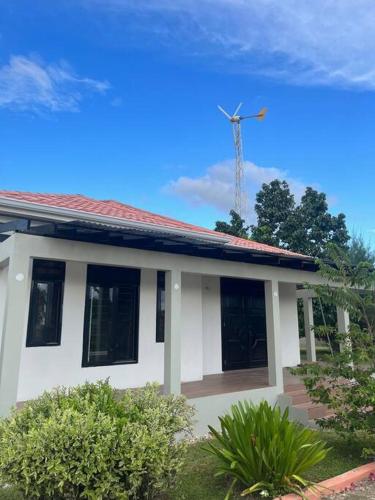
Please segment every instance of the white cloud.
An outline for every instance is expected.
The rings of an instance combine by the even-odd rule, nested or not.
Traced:
[[[256,73],[296,84],[313,85],[317,84],[350,86],[375,90],[375,2],[371,0],[180,0],[94,0],[80,0],[87,5],[104,8],[117,19],[122,13],[133,14],[131,26],[138,24],[139,29],[147,30],[161,40],[190,53],[216,55],[218,60],[235,70]],[[129,17],[125,17],[124,28],[129,24]]]
[[[48,65],[36,57],[27,57],[19,55],[12,55],[8,64],[0,66],[0,107],[24,111],[40,112],[49,111],[55,112],[64,111],[78,111],[80,102],[83,98],[85,93],[89,92],[104,93],[109,87],[109,83],[85,77],[79,77],[66,62]]]
[[[164,192],[177,196],[183,199],[193,206],[211,206],[224,213],[228,213],[233,206],[234,194],[234,160],[227,160],[209,167],[204,175],[197,177],[180,176],[177,180],[170,181],[164,188]],[[257,166],[253,163],[246,161],[244,164],[244,172],[245,188],[248,195],[248,214],[246,218],[251,222],[255,221],[253,210],[255,200],[255,196],[263,183],[268,183],[277,178],[281,180],[286,180],[295,195],[297,202],[302,195],[306,186],[301,182],[288,176],[287,172],[277,168],[269,168]]]

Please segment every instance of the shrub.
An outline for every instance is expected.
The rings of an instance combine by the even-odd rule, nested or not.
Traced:
[[[232,406],[231,412],[220,419],[221,432],[209,427],[214,439],[205,449],[219,458],[219,463],[217,475],[225,475],[232,478],[232,482],[226,497],[229,498],[236,484],[240,483],[245,486],[242,495],[263,491],[270,496],[290,492],[301,494],[303,488],[312,484],[302,478],[304,472],[325,458],[328,450],[323,442],[318,440],[315,432],[288,420],[288,410],[282,414],[278,407],[273,408],[266,402],[262,402],[258,407],[246,401]]]
[[[106,381],[93,384],[85,384],[72,389],[58,388],[25,405],[20,411],[15,411],[0,424],[0,484],[14,485],[26,498],[80,499],[149,499],[170,486],[182,464],[186,443],[184,438],[191,429],[192,410],[186,403],[184,397],[160,396],[157,385],[149,385],[142,389],[124,391],[123,397],[118,397]]]
[[[341,307],[350,313],[350,323],[348,331],[340,331],[337,324],[335,327],[316,326],[314,330],[321,335],[334,333],[341,346],[340,351],[325,359],[325,363],[304,364],[291,372],[302,377],[310,397],[316,402],[327,405],[332,411],[333,415],[329,418],[317,420],[321,427],[331,429],[340,434],[346,439],[357,439],[359,443],[367,441],[368,447],[363,449],[363,455],[375,455],[375,449],[375,294],[375,273],[371,264],[362,262],[354,266],[348,256],[337,247],[331,246],[329,250],[330,262],[318,260],[319,273],[327,284],[312,287],[316,294],[324,304]]]

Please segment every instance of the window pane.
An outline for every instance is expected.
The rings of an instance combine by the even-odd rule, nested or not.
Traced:
[[[58,345],[60,343],[62,304],[63,286],[65,274],[65,263],[51,261],[35,260],[33,264],[33,276],[31,290],[29,318],[27,340],[26,346]]]
[[[138,348],[138,320],[139,270],[99,266],[88,266],[88,277],[86,301],[84,343],[83,366],[106,365],[117,363],[137,362]]]
[[[157,300],[156,323],[156,342],[164,342],[165,334],[165,272],[161,271],[158,271],[157,276]]]
[[[137,328],[136,302],[137,298],[136,287],[130,287],[122,286],[117,289],[118,299],[117,320],[115,326],[113,352],[113,362],[119,362],[136,361],[136,335],[133,335]]]
[[[106,362],[110,353],[110,342],[109,333],[112,329],[114,289],[109,287],[102,287],[93,285],[89,285],[88,292],[88,304],[85,306],[88,307],[88,356],[87,361],[97,363]]]

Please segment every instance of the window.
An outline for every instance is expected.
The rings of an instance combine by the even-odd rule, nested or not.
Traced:
[[[63,292],[65,276],[65,262],[41,260],[34,259],[33,266],[31,292],[26,347],[56,345],[60,345],[61,335],[61,327],[63,296]]]
[[[89,265],[87,275],[86,303],[85,307],[84,340],[82,366],[93,366],[132,363],[138,362],[138,327],[139,305],[139,290],[140,274],[139,270],[102,266]]]
[[[164,342],[165,334],[165,272],[161,271],[157,271],[157,295],[156,308],[157,306],[156,315],[156,342]]]

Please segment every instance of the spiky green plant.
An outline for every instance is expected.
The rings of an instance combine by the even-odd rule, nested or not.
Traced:
[[[231,485],[225,498],[229,499],[237,483],[244,485],[243,496],[256,492],[264,491],[271,495],[288,492],[293,492],[303,496],[303,489],[313,484],[303,478],[303,474],[313,466],[325,458],[328,451],[324,442],[319,439],[316,432],[288,420],[288,410],[283,412],[277,407],[272,407],[265,401],[256,406],[246,401],[232,406],[230,413],[220,418],[220,432],[209,426],[210,431],[214,439],[204,448],[209,452],[215,455],[219,460],[217,476],[224,475],[232,478]]]

